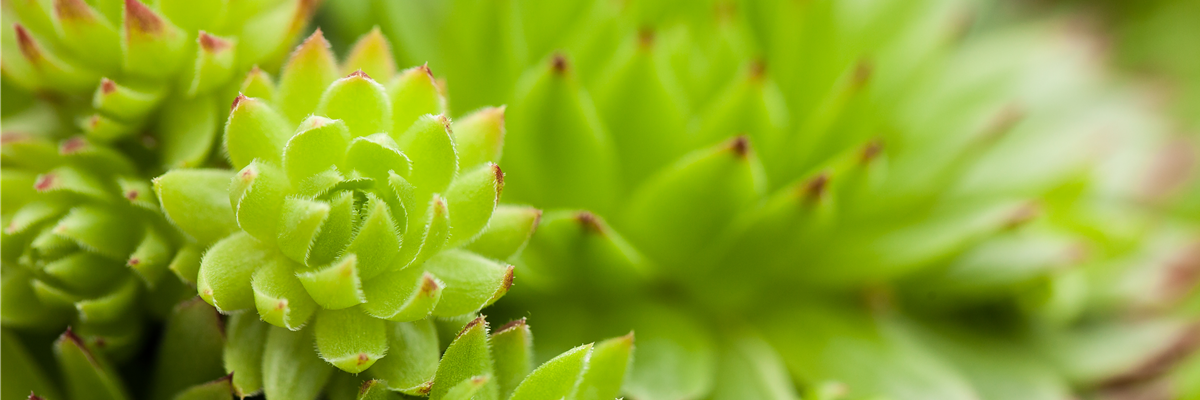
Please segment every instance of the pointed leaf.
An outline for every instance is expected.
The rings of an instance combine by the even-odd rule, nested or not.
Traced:
[[[334,166],[339,166],[343,164],[345,155],[340,149],[344,149],[348,146],[349,132],[343,122],[318,116],[311,116],[301,124],[301,130],[289,139],[284,150],[283,165],[288,178],[294,185],[298,185],[311,176],[325,171]]]
[[[198,45],[194,65],[191,66],[192,72],[190,79],[186,84],[188,96],[194,96],[198,94],[212,92],[229,82],[233,76],[236,67],[235,62],[237,42],[235,38],[222,38],[200,30],[197,39]]]
[[[470,242],[476,238],[487,224],[500,199],[500,195],[504,184],[504,174],[496,164],[489,163],[481,167],[461,175],[452,182],[446,193],[449,207],[453,212],[450,217],[450,242],[446,245],[452,248]]]
[[[252,308],[255,304],[254,293],[251,286],[251,279],[256,269],[270,262],[277,254],[269,247],[243,232],[238,232],[214,244],[203,256],[197,279],[197,290],[202,298],[222,312],[228,312]]]
[[[322,96],[328,86],[338,79],[338,68],[329,44],[323,36],[322,31],[318,29],[305,40],[290,56],[282,71],[276,98],[281,110],[293,124],[298,123],[315,111]]]
[[[324,309],[317,312],[313,328],[317,350],[323,359],[344,371],[356,374],[369,368],[378,360],[384,357],[388,349],[388,342],[385,321],[367,315],[356,309],[331,310]]]
[[[456,120],[452,124],[454,139],[457,148],[462,169],[469,169],[486,162],[499,162],[502,154],[505,132],[505,107],[489,107],[481,109]]]
[[[343,75],[347,75],[359,69],[380,82],[390,82],[396,70],[389,43],[377,26],[369,32],[360,37],[352,47],[341,70]]]
[[[369,192],[367,196],[367,203],[362,213],[366,215],[358,227],[354,238],[344,251],[357,255],[358,259],[358,270],[362,279],[367,281],[391,269],[398,267],[395,263],[401,243],[396,226],[392,218],[392,213],[385,202]]]
[[[405,132],[422,116],[428,114],[437,115],[445,113],[446,109],[445,100],[427,66],[420,66],[407,69],[401,72],[388,83],[387,94],[391,100],[392,114],[391,132],[395,138]]]
[[[317,304],[305,290],[303,284],[296,275],[296,271],[301,265],[285,257],[276,257],[254,273],[252,283],[257,311],[261,319],[267,323],[294,331],[300,329],[317,309]]]
[[[280,220],[281,208],[285,195],[289,192],[290,186],[286,176],[277,166],[259,160],[255,160],[239,172],[231,181],[229,192],[231,205],[234,209],[237,221],[242,230],[265,243],[273,243],[278,235],[278,224]]]
[[[103,357],[84,345],[83,340],[69,330],[55,342],[54,352],[60,368],[67,392],[71,399],[90,400],[117,400],[130,398],[112,366]]]
[[[270,75],[260,69],[258,65],[254,65],[241,84],[239,91],[247,97],[262,99],[269,102],[274,102],[276,98],[275,94],[276,87]]]
[[[366,302],[362,289],[357,266],[357,257],[353,254],[347,254],[338,260],[324,267],[315,270],[300,272],[296,274],[306,291],[316,303],[327,309],[342,309]]]
[[[450,131],[449,120],[444,116],[422,115],[403,135],[396,131],[391,134],[398,135],[396,141],[400,149],[412,160],[412,171],[407,179],[422,193],[437,193],[445,190],[458,171],[457,155]]]
[[[441,298],[445,284],[437,280],[432,274],[424,273],[422,269],[413,267],[385,273],[364,283],[363,291],[367,301],[361,308],[364,312],[377,318],[400,322],[420,320],[430,315]]]
[[[494,302],[504,295],[512,285],[512,267],[465,251],[453,250],[440,253],[426,262],[424,268],[446,284],[442,297],[434,311],[434,316],[455,316],[474,312]]]
[[[263,392],[267,399],[313,399],[317,397],[335,369],[319,358],[314,350],[313,330],[309,329],[293,332],[283,328],[271,327],[267,337],[262,359],[263,371]]]
[[[164,79],[170,76],[180,69],[185,49],[188,47],[188,34],[138,0],[125,0],[124,30],[122,36],[123,42],[124,64],[126,72],[141,76]]]
[[[218,117],[221,107],[211,96],[202,96],[194,98],[184,99],[175,98],[165,104],[162,110],[162,117],[158,119],[158,137],[162,142],[163,164],[172,168],[189,168],[201,166],[208,158],[220,128]]]
[[[93,107],[104,114],[123,121],[135,121],[143,117],[159,104],[165,94],[163,90],[144,89],[140,90],[121,85],[107,78],[102,78],[99,85],[94,94],[92,102]],[[83,0],[68,0],[81,2]]]
[[[357,218],[353,192],[349,191],[342,191],[329,201],[330,211],[310,247],[304,264],[312,266],[324,264],[332,262],[343,254],[345,247],[350,241]]]
[[[346,157],[348,166],[353,169],[369,177],[380,180],[388,179],[389,173],[394,173],[401,176],[409,176],[410,164],[408,157],[399,151],[398,147],[391,137],[384,133],[380,133],[354,139],[347,150]]]
[[[429,396],[430,400],[442,400],[454,386],[463,381],[476,376],[492,375],[494,367],[487,340],[487,324],[483,317],[478,317],[467,324],[446,350],[436,372],[432,387]],[[494,399],[498,397],[496,384],[492,382],[482,387],[484,398]]]
[[[176,253],[167,268],[176,274],[180,279],[189,284],[194,286],[196,282],[197,276],[201,262],[202,250],[198,246],[192,245],[185,245]]]
[[[236,220],[228,198],[228,187],[233,175],[230,170],[196,169],[188,170],[180,169],[171,171],[153,180],[153,185],[165,215],[175,226],[202,244],[214,242],[238,230]]]
[[[495,331],[491,336],[490,340],[495,358],[495,376],[499,389],[500,397],[507,399],[533,369],[532,334],[524,318],[510,322]]]
[[[388,323],[388,346],[394,351],[386,357],[377,361],[373,367],[368,370],[371,375],[386,382],[388,388],[413,396],[429,395],[431,384],[439,364],[440,349],[437,332],[433,322],[427,319],[409,322]]]
[[[45,372],[33,356],[19,340],[16,334],[8,330],[0,331],[0,351],[5,355],[0,360],[0,368],[6,371],[0,378],[0,394],[6,398],[20,398],[27,395],[31,392],[38,393],[47,398],[61,398],[58,392],[58,387]]]
[[[290,125],[278,112],[263,100],[240,95],[234,100],[230,115],[225,127],[224,145],[233,167],[239,169],[243,168],[256,158],[277,165],[281,164],[282,152],[292,132]]]
[[[605,400],[618,397],[633,353],[634,336],[632,332],[627,335],[606,340],[596,345],[579,382],[567,400]]]
[[[476,376],[463,381],[451,388],[442,399],[445,400],[469,400],[474,398],[476,393],[483,389],[491,380],[488,376]]]
[[[558,399],[563,398],[571,393],[585,368],[593,348],[593,344],[586,344],[570,350],[546,362],[531,373],[515,390],[510,400]]]
[[[532,236],[540,222],[542,211],[535,208],[524,206],[500,205],[496,208],[483,231],[476,239],[464,248],[488,258],[500,260],[506,260],[520,252]]]
[[[660,244],[643,249],[651,257],[664,262],[672,259],[671,265],[681,265],[678,261],[694,258],[724,229],[729,226],[735,213],[759,198],[763,182],[757,161],[744,138],[737,138],[729,142],[688,155],[673,166],[647,181],[632,197],[623,221],[627,221],[624,232],[634,242],[651,240]]]
[[[231,315],[227,320],[225,333],[227,342],[223,350],[223,356],[224,370],[232,376],[231,384],[234,392],[240,399],[261,391],[263,379],[263,354],[268,333],[272,327],[259,321],[255,314],[247,312]]]
[[[54,19],[58,26],[61,39],[60,43],[74,54],[79,56],[93,68],[108,72],[117,71],[121,64],[121,37],[117,29],[100,13],[87,4],[84,0],[60,0],[54,2]]]
[[[378,133],[389,133],[391,117],[391,105],[385,90],[381,85],[362,72],[358,71],[336,81],[328,87],[322,95],[314,113],[330,118],[342,120],[348,128],[352,138],[366,136]]]
[[[198,299],[194,298],[177,306],[167,321],[157,353],[157,359],[150,391],[153,398],[169,398],[189,387],[215,379],[225,374],[222,368],[221,353],[225,343],[224,325],[215,309]]]
[[[279,235],[277,242],[279,250],[293,260],[302,263],[307,259],[308,252],[318,233],[331,211],[331,207],[328,203],[292,197],[284,198],[278,227]]]
[[[567,207],[584,208],[604,212],[617,199],[616,172],[610,141],[602,127],[589,100],[582,92],[565,59],[557,55],[545,66],[534,70],[531,76],[524,79],[509,114],[505,151],[508,156],[505,168],[519,179],[511,183],[512,193],[522,200],[544,207]]]

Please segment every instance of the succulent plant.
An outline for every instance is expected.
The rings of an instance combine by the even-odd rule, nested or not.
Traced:
[[[515,399],[557,392],[556,398],[569,394],[592,348],[580,347],[529,376],[527,395],[516,385],[529,371],[513,369],[531,361],[527,354],[506,354],[528,346],[528,331],[523,322],[499,330],[491,339],[497,352],[493,372],[484,320],[475,313],[505,295],[512,284],[512,267],[501,261],[521,250],[541,213],[530,207],[497,206],[505,176],[497,165],[504,135],[503,108],[484,108],[451,123],[438,85],[426,66],[396,72],[387,42],[378,31],[363,36],[340,66],[319,30],[296,49],[283,68],[277,86],[261,71],[252,72],[232,106],[225,130],[225,151],[234,170],[205,169],[173,170],[153,181],[165,214],[180,229],[201,243],[213,243],[190,277],[202,298],[222,312],[232,314],[224,360],[235,390],[243,396],[262,390],[268,398],[313,398],[329,382],[333,367],[350,374],[364,373],[379,380],[363,390],[389,390],[434,398],[469,398],[480,389],[492,398],[512,392]],[[613,365],[592,368],[599,374],[625,364],[632,338],[606,345],[596,361]],[[439,362],[439,335],[467,324]],[[622,373],[581,382],[619,389]],[[329,384],[357,378],[346,375]],[[622,347],[626,358],[614,359]],[[440,328],[432,319],[446,320]]]
[[[884,395],[896,399],[1058,399],[1157,378],[1163,360],[1185,351],[1194,336],[1194,318],[1170,311],[1191,293],[1195,281],[1176,277],[1194,266],[1186,250],[1196,230],[1185,221],[1171,221],[1140,202],[1139,190],[1153,151],[1164,143],[1160,117],[1105,79],[1086,40],[1053,21],[1002,29],[987,26],[987,1],[874,1],[867,5],[828,1],[715,1],[674,9],[668,1],[628,2],[451,2],[441,7],[405,2],[363,0],[333,3],[326,25],[352,33],[374,19],[401,48],[397,57],[423,58],[447,73],[449,93],[474,92],[465,104],[508,102],[506,199],[549,209],[523,254],[512,260],[523,287],[500,306],[540,324],[543,347],[553,350],[632,326],[640,341],[626,395],[640,399],[715,398],[794,398],[800,389],[840,380],[852,395]],[[455,82],[489,82],[488,90]]]
[[[170,167],[202,165],[206,160],[219,131],[220,110],[226,103],[240,76],[256,65],[274,69],[306,26],[315,6],[315,0],[202,1],[165,0],[146,3],[135,0],[12,0],[3,2],[3,61],[0,68],[7,87],[6,96],[19,95],[19,91],[34,93],[55,103],[61,118],[73,124],[75,118],[89,140],[104,142],[124,141],[154,149],[160,164]]]

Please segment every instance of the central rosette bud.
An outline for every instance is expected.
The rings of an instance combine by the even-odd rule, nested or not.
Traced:
[[[311,332],[321,358],[348,372],[361,372],[385,356],[390,346],[401,352],[404,340],[391,335],[397,323],[422,320],[429,316],[466,318],[504,295],[511,284],[512,267],[501,261],[520,249],[534,224],[527,217],[538,213],[526,207],[497,207],[504,175],[492,161],[499,158],[503,132],[503,109],[484,108],[453,123],[445,116],[440,87],[425,66],[395,72],[378,36],[367,36],[353,51],[346,65],[338,67],[319,33],[299,47],[284,70],[278,88],[260,70],[252,73],[232,107],[226,126],[224,144],[232,170],[176,170],[156,180],[156,187],[170,220],[200,243],[213,243],[201,261],[194,280],[201,297],[223,312],[255,308],[263,321],[289,330]],[[313,90],[312,85],[323,82],[322,90]]]

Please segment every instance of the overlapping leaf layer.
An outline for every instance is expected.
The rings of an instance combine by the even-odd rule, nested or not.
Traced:
[[[501,306],[534,316],[550,349],[633,326],[640,343],[626,395],[641,399],[716,398],[796,398],[798,387],[817,392],[825,381],[842,381],[851,395],[882,395],[897,399],[1060,399],[1079,393],[1108,392],[1157,379],[1171,357],[1194,342],[1193,318],[1170,310],[1194,294],[1195,281],[1177,274],[1195,269],[1193,225],[1164,218],[1143,201],[1152,159],[1164,142],[1163,121],[1134,95],[1111,85],[1097,64],[1092,41],[1057,20],[1000,28],[987,21],[989,1],[770,1],[640,2],[455,1],[437,5],[361,0],[328,5],[339,32],[363,31],[374,21],[398,45],[397,58],[426,60],[448,76],[456,110],[494,102],[508,102],[507,199],[549,209],[524,253],[512,261],[525,287]]]

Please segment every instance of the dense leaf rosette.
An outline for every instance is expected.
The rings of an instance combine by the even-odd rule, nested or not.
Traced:
[[[3,199],[2,225],[3,285],[0,320],[6,329],[61,331],[68,323],[75,327],[76,335],[119,357],[126,357],[138,348],[145,311],[158,308],[161,316],[185,290],[182,282],[168,271],[190,263],[199,264],[199,254],[162,216],[149,182],[130,160],[115,150],[78,136],[58,143],[37,134],[10,126],[3,134],[0,152]]]
[[[509,103],[506,171],[513,175],[505,199],[550,209],[521,257],[513,260],[524,288],[501,306],[561,335],[539,342],[552,352],[617,329],[636,328],[640,342],[625,395],[640,399],[790,399],[829,380],[845,382],[851,395],[884,395],[899,399],[1061,399],[1157,376],[1163,359],[1194,342],[1193,321],[1164,311],[1195,294],[1196,252],[1177,253],[1195,241],[1195,228],[1170,222],[1139,200],[1150,160],[1164,139],[1159,117],[1107,80],[1095,63],[1092,43],[1056,20],[999,30],[988,24],[992,2],[927,0],[817,1],[761,0],[659,1],[496,2],[450,1],[429,7],[383,0],[353,0],[328,4],[347,30],[362,29],[362,21],[376,19],[390,38],[405,46],[397,57],[427,60],[453,83],[449,91],[459,104]]]
[[[172,0],[145,2],[134,0],[16,0],[3,2],[3,59],[0,70],[7,85],[5,95],[17,95],[17,90],[54,95],[65,112],[62,118],[73,121],[82,116],[80,125],[89,139],[107,143],[136,136],[144,132],[153,142],[141,140],[139,144],[159,150],[163,166],[198,166],[206,160],[219,128],[220,111],[242,75],[256,65],[275,68],[307,24],[316,2],[312,0],[208,1]]]
[[[437,345],[405,344],[409,330],[420,328],[421,339],[434,334],[428,316],[452,318],[473,314],[506,294],[512,283],[513,267],[499,260],[512,256],[529,237],[539,212],[525,207],[497,207],[505,176],[497,165],[503,136],[503,109],[485,108],[450,123],[438,84],[425,66],[395,72],[386,41],[377,32],[362,37],[343,65],[338,65],[319,30],[296,49],[283,69],[278,86],[259,70],[250,75],[232,106],[225,130],[225,151],[234,170],[174,170],[153,182],[166,214],[184,233],[201,242],[212,243],[192,278],[202,298],[226,314],[246,310],[271,325],[262,364],[290,365],[314,358],[317,372],[331,364],[351,374],[369,369],[376,376],[415,374],[404,379],[386,379],[391,388],[417,394],[431,377],[410,368],[412,356],[437,365]],[[228,364],[242,394],[264,389],[270,398],[294,398],[280,393],[295,389],[299,375],[255,378],[251,371]],[[256,356],[227,355],[227,363],[258,363]],[[255,323],[254,318],[235,317],[235,327]]]

